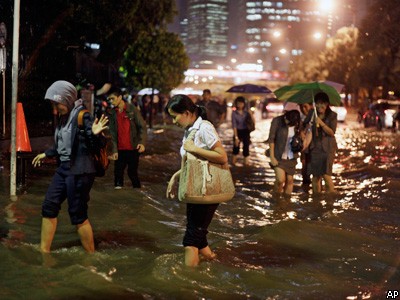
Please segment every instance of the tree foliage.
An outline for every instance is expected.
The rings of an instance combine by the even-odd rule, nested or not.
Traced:
[[[373,81],[377,80],[383,88],[385,95],[389,89],[394,90],[400,83],[400,28],[398,25],[400,22],[400,8],[398,0],[387,0],[383,1],[376,1],[371,7],[360,29],[360,35],[359,46],[364,57],[362,69],[378,75],[376,79],[374,75]]]
[[[137,88],[146,88],[148,87],[155,88],[163,92],[169,92],[183,81],[184,77],[184,71],[186,71],[189,65],[189,59],[185,51],[184,46],[177,35],[175,34],[159,30],[153,34],[142,33],[138,40],[130,45],[125,54],[122,66],[126,82]]]
[[[323,52],[324,64],[328,71],[327,76],[331,81],[345,83],[348,90],[353,91],[358,85],[357,77],[354,77],[359,60],[359,50],[357,46],[358,36],[358,29],[353,27],[343,27],[337,31],[335,36],[327,40],[326,48]]]
[[[289,73],[289,77],[292,84],[302,82],[306,82],[322,80],[326,78],[328,71],[324,67],[321,60],[321,56],[320,52],[312,51],[313,52],[308,52],[303,55],[296,57],[293,64],[290,65]]]
[[[125,51],[131,43],[137,40],[141,32],[151,32],[158,28],[164,28],[172,19],[176,11],[174,0],[152,0],[148,1],[134,0],[123,0],[115,1],[105,0],[97,1],[91,0],[87,1],[73,0],[42,0],[40,1],[26,1],[21,5],[20,20],[20,65],[21,81],[30,76],[36,77],[34,72],[42,79],[52,76],[48,74],[67,72],[66,68],[71,67],[71,63],[65,57],[68,50],[77,49],[95,57],[96,62],[118,66],[122,59]],[[7,17],[5,21],[9,31],[8,45],[11,45],[13,9],[13,0],[4,0],[0,7]],[[94,51],[86,46],[87,43],[95,43],[100,45],[99,51]]]
[[[328,79],[332,81],[339,82],[348,83],[357,64],[357,41],[358,33],[357,29],[344,27],[345,28],[340,29],[335,36],[327,40],[325,49],[318,51],[308,52],[303,55],[298,57],[291,68],[289,76],[292,82],[302,82],[323,80]]]
[[[291,68],[289,76],[292,81],[309,81],[317,79],[327,79],[345,84],[348,92],[357,93],[360,88],[366,89],[371,99],[379,86],[383,90],[382,97],[387,97],[387,92],[391,90],[399,92],[400,78],[400,27],[396,25],[400,23],[400,7],[397,0],[380,1],[375,0],[374,4],[370,7],[368,13],[359,30],[352,27],[342,28],[331,38],[327,40],[326,47],[318,54],[305,54],[296,61]]]
[[[42,101],[45,89],[54,81],[61,79],[68,80],[75,84],[78,84],[77,69],[87,81],[98,86],[103,84],[106,79],[117,79],[117,72],[125,51],[131,43],[135,42],[143,32],[150,33],[155,30],[165,28],[169,24],[176,13],[175,0],[84,0],[31,0],[22,1],[20,11],[19,54],[19,100],[36,108],[38,119],[48,114],[48,109],[41,109]],[[0,12],[8,30],[8,36],[6,45],[8,54],[7,67],[7,78],[11,78],[11,66],[13,15],[14,0],[0,0]],[[94,50],[86,45],[91,43],[100,44],[100,50]],[[11,91],[11,84],[8,80],[7,92]]]

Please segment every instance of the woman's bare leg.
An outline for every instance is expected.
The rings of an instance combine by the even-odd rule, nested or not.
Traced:
[[[198,265],[199,263],[199,252],[198,248],[191,246],[186,246],[185,249],[185,265],[188,266],[193,267]]]
[[[41,237],[41,244],[40,246],[41,252],[46,253],[50,253],[50,250],[57,226],[57,218],[42,218]]]
[[[95,253],[94,240],[92,227],[88,219],[86,219],[82,224],[78,224],[77,226],[77,230],[83,247],[88,253]]]

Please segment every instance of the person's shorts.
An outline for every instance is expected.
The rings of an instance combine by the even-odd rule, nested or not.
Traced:
[[[279,161],[278,162],[278,167],[284,170],[286,174],[290,175],[294,175],[296,171],[296,169],[297,159],[291,159],[289,160],[283,159]]]
[[[88,217],[88,202],[90,198],[89,194],[94,181],[95,175],[93,174],[87,174],[75,175],[70,172],[69,163],[62,163],[57,169],[49,186],[42,207],[42,216],[46,218],[56,218],[58,215],[61,208],[61,204],[67,199],[68,203],[68,211],[70,216],[71,224],[75,225],[82,224]]]

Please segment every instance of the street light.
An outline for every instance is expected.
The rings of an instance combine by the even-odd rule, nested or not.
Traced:
[[[320,5],[319,3],[320,9],[321,11],[326,12],[332,12],[332,9],[333,11],[335,5],[334,0],[320,0]]]
[[[275,38],[279,38],[281,36],[281,32],[277,30],[276,29],[273,33],[273,37]]]
[[[305,49],[315,49],[319,49],[323,44],[325,35],[323,31],[316,30],[314,31],[304,32],[300,35],[298,34],[289,36],[290,32],[283,32],[282,36],[273,34],[274,37],[280,37],[281,42],[273,45],[275,46],[270,49],[274,49],[273,60],[274,68],[281,67],[283,71],[291,64],[294,57],[302,55]],[[310,46],[312,42],[313,46]]]
[[[315,32],[313,35],[314,39],[319,40],[322,38],[322,34],[319,32]]]

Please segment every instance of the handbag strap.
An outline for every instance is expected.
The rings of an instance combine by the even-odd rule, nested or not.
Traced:
[[[195,135],[198,130],[199,129],[192,129],[189,133],[188,137],[187,135],[187,140],[191,140],[194,141]]]
[[[203,169],[202,187],[202,194],[205,195],[207,191],[207,187],[206,184],[207,182],[211,182],[212,177],[210,173],[209,174],[208,161],[206,160],[201,160],[201,165]]]
[[[212,177],[210,173],[209,174],[208,160],[203,160],[199,159],[201,166],[203,170],[202,186],[201,191],[203,195],[206,195],[207,189],[207,182],[210,182],[212,179]],[[194,141],[195,135],[198,130],[199,129],[192,129],[186,139]],[[186,156],[191,153],[188,153],[184,156]]]

